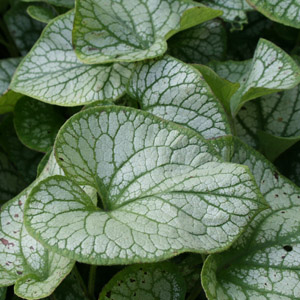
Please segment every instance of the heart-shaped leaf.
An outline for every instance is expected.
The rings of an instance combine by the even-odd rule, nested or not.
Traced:
[[[81,61],[90,64],[116,62],[120,61],[131,62],[157,57],[163,55],[167,49],[167,45],[166,40],[176,33],[183,30],[194,26],[219,16],[222,12],[211,9],[195,2],[178,0],[122,0],[117,2],[113,1],[99,0],[77,0],[76,5],[76,10],[73,33],[73,41],[76,53]]]
[[[47,179],[34,188],[26,205],[25,221],[27,228],[32,235],[52,250],[79,261],[94,264],[126,264],[136,262],[149,262],[161,260],[183,252],[190,251],[203,253],[219,251],[228,247],[240,234],[257,212],[266,207],[246,168],[240,165],[223,163],[208,143],[193,131],[156,117],[151,114],[123,107],[113,107],[105,106],[86,110],[72,117],[62,128],[57,137],[55,148],[57,160],[68,177],[53,177]],[[91,186],[97,189],[101,199],[100,208],[96,207],[78,184]]]
[[[38,41],[27,56],[23,60],[17,70],[12,82],[11,87],[13,90],[51,104],[66,106],[73,106],[87,104],[99,100],[117,99],[125,93],[125,86],[131,74],[133,64],[87,65],[80,62],[77,58],[72,47],[71,34],[74,16],[73,10],[64,15],[60,16],[49,23]]]
[[[222,77],[226,74],[229,76],[225,79],[232,81],[233,78],[239,79],[241,85],[238,91],[234,94],[230,100],[231,113],[235,116],[245,102],[259,97],[265,95],[273,93],[281,90],[290,89],[296,86],[300,80],[300,70],[295,61],[287,54],[279,48],[270,42],[260,38],[252,62],[247,61],[240,63],[228,62],[224,64],[222,63],[218,63],[210,66]],[[234,69],[238,66],[238,71],[237,76],[230,74],[230,69]],[[217,65],[217,69],[213,67]],[[244,70],[240,69],[244,66]]]
[[[186,293],[185,281],[175,266],[170,263],[160,263],[162,264],[157,264],[135,265],[127,267],[113,277],[104,288],[99,296],[99,300],[122,299],[146,299],[182,300],[185,299],[185,291]]]
[[[17,67],[21,60],[21,58],[11,58],[7,59],[4,59],[0,60],[0,114],[3,114],[9,112],[13,110],[16,103],[21,96],[21,95],[9,90],[8,89],[11,79]]]
[[[23,212],[24,204],[32,188],[41,180],[53,174],[62,174],[62,170],[58,166],[55,161],[53,154],[41,175],[35,182],[16,197],[1,207],[0,218],[1,222],[0,227],[0,286],[7,286],[15,283],[15,293],[22,298],[33,299],[37,299],[45,297],[52,293],[62,280],[71,270],[74,264],[72,261],[47,250],[39,243],[30,236],[23,225]]]
[[[300,28],[300,4],[298,0],[274,0],[270,1],[266,0],[247,0],[253,7],[270,19],[283,24],[294,27]]]
[[[141,108],[158,116],[164,119],[172,121],[189,128],[193,129],[208,139],[214,138],[225,135],[230,134],[230,127],[223,108],[216,98],[212,94],[206,82],[202,78],[200,73],[192,67],[185,64],[169,56],[167,56],[157,61],[155,60],[138,63],[136,68],[129,83],[128,90],[129,95],[140,103]]]
[[[22,143],[31,148],[38,151],[46,152],[53,144],[57,133],[63,123],[64,123],[65,119],[55,106],[40,102],[28,97],[23,97],[17,104],[14,111],[14,123],[17,134]]]
[[[300,267],[299,255],[300,241],[299,229],[300,221],[300,189],[278,173],[276,169],[261,155],[237,140],[234,140],[236,149],[231,161],[247,164],[253,173],[262,193],[265,197],[271,208],[257,215],[246,231],[230,250],[220,254],[212,255],[206,260],[202,273],[202,283],[209,300],[222,299],[298,299],[300,295],[299,285],[300,281],[299,271]]]
[[[174,36],[168,41],[169,49],[169,53],[187,63],[192,63],[205,64],[211,60],[223,60],[225,55],[226,45],[226,32],[224,26],[220,20],[212,20],[192,28],[179,33]]]

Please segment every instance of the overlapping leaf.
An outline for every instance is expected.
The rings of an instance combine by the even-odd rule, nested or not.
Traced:
[[[57,108],[53,106],[37,101],[28,97],[23,97],[17,104],[14,111],[14,122],[17,134],[22,143],[31,148],[38,151],[46,152],[53,144],[57,133],[63,123],[64,123],[65,119]]]
[[[191,67],[171,57],[166,56],[158,61],[153,60],[148,62],[139,63],[130,81],[128,88],[129,95],[140,103],[142,109],[152,113],[162,118],[178,123],[187,127],[193,129],[208,139],[229,134],[230,128],[224,110],[221,105],[213,95],[210,90],[206,82],[201,78],[201,74]]]
[[[46,6],[30,5],[27,9],[27,13],[34,19],[43,23],[49,23],[51,20],[57,16],[56,11],[50,6]]]
[[[202,280],[208,299],[291,299],[296,299],[300,297],[299,283],[300,279],[299,274],[300,267],[299,252],[300,244],[299,233],[300,189],[278,173],[275,167],[270,164],[265,158],[241,142],[235,140],[235,151],[231,161],[248,165],[254,175],[262,193],[271,207],[257,216],[250,225],[246,232],[231,249],[223,253],[210,256],[205,263],[202,275]]]
[[[275,0],[271,1],[265,0],[247,0],[253,7],[266,16],[270,19],[283,24],[294,27],[300,28],[300,4],[298,0]]]
[[[281,153],[285,151],[300,139],[299,111],[300,103],[300,87],[298,86],[294,88],[283,92],[265,96],[258,100],[245,105],[238,115],[236,125],[238,135],[245,141],[252,146],[261,148],[269,159],[272,160],[276,159]]]
[[[0,114],[6,113],[12,111],[14,107],[15,104],[21,96],[21,95],[9,90],[8,89],[10,81],[17,67],[21,60],[21,58],[11,58],[7,59],[4,59],[0,60]]]
[[[192,28],[179,33],[174,36],[168,41],[169,49],[169,53],[187,63],[192,63],[205,64],[212,60],[223,60],[225,56],[226,46],[226,32],[224,26],[220,20],[212,20]]]
[[[6,296],[6,294],[7,288],[2,288],[4,287],[0,288],[0,300],[5,300]]]
[[[63,7],[70,8],[74,7],[75,1],[76,0],[43,0],[43,2],[60,7]],[[20,1],[27,2],[39,2],[42,0],[22,0]]]
[[[143,299],[148,300],[153,299],[176,300],[181,300],[185,299],[185,293],[186,289],[184,280],[174,265],[167,263],[161,263],[163,264],[158,264],[136,265],[128,267],[124,269],[112,278],[102,291],[99,297],[99,300],[119,299]]]
[[[26,205],[26,214],[25,221],[27,228],[33,236],[56,252],[79,261],[95,264],[108,264],[158,261],[185,251],[204,252],[214,252],[226,248],[238,237],[249,221],[264,205],[251,176],[243,166],[224,163],[220,160],[208,143],[195,132],[156,117],[151,114],[123,107],[102,107],[86,110],[76,115],[65,124],[58,135],[55,148],[57,159],[68,177],[52,177],[42,182],[34,188]],[[97,189],[101,199],[100,208],[95,207],[90,199],[77,184],[92,186]]]
[[[227,21],[229,22],[233,22],[240,23],[240,24],[247,23],[247,17],[246,12],[252,9],[246,1],[247,0],[206,0],[202,1],[202,3],[210,7],[223,11],[223,13],[222,18]]]
[[[130,76],[133,65],[129,64],[89,65],[85,65],[78,60],[73,50],[71,38],[71,32],[73,24],[74,13],[72,11],[55,19],[49,23],[41,37],[29,53],[20,64],[14,77],[11,86],[13,90],[51,104],[67,106],[73,106],[87,104],[99,100],[116,99],[122,96],[125,91],[125,86]]]
[[[14,40],[16,45],[20,51],[21,55],[25,55],[28,52],[39,37],[44,27],[44,24],[32,19],[26,12],[27,4],[20,2],[18,2],[5,14],[4,19],[10,33]]]
[[[28,185],[34,181],[36,177],[36,169],[39,162],[42,156],[41,154],[31,150],[23,145],[18,138],[15,131],[13,121],[13,116],[8,114],[4,119],[0,125],[0,148],[2,148],[10,162],[21,177],[24,182]]]
[[[25,202],[32,188],[41,180],[51,175],[63,173],[56,163],[53,154],[43,172],[37,180],[20,194],[1,207],[0,218],[0,286],[7,286],[15,283],[15,293],[22,298],[37,299],[48,296],[71,270],[74,264],[72,261],[47,250],[38,242],[31,237],[23,225],[23,210]]]
[[[178,0],[130,0],[112,1],[108,2],[104,0],[77,0],[75,20],[74,19],[73,39],[76,53],[80,60],[90,64],[116,62],[120,61],[131,62],[157,57],[163,55],[167,49],[167,45],[166,40],[176,33],[194,26],[219,16],[222,12],[211,9],[195,2]]]
[[[268,41],[260,39],[255,52],[252,62],[248,61],[240,63],[228,62],[224,64],[218,63],[210,66],[222,77],[227,74],[227,80],[237,79],[241,84],[239,90],[229,99],[231,111],[233,115],[236,115],[239,110],[243,105],[246,102],[264,95],[270,94],[282,90],[294,88],[299,83],[300,77],[300,71],[297,65],[292,58],[275,45]],[[235,69],[238,66],[238,71],[236,75],[231,74],[231,69]],[[234,65],[229,67],[232,63]],[[242,66],[244,70],[241,69]]]

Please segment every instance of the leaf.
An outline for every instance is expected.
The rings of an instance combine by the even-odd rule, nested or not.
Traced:
[[[8,112],[13,111],[15,105],[18,100],[21,96],[21,95],[9,90],[8,91],[8,87],[14,72],[18,65],[21,60],[21,58],[7,58],[9,59],[4,59],[0,60],[0,114],[3,114]]]
[[[204,65],[193,65],[193,67],[197,69],[201,73],[205,80],[208,84],[215,95],[220,101],[224,106],[224,107],[229,115],[230,115],[230,100],[232,96],[233,96],[240,86],[240,84],[238,83],[233,83],[229,81],[218,76],[213,70],[208,67]]]
[[[37,151],[46,152],[51,147],[52,147],[57,133],[63,123],[64,123],[65,119],[61,113],[56,107],[40,102],[28,97],[23,97],[17,104],[14,111],[14,123],[16,131],[20,140],[24,144],[28,147],[33,149]]]
[[[0,288],[0,300],[5,300],[6,298],[6,294],[7,288],[2,288],[4,287]]]
[[[300,28],[300,3],[296,0],[276,0],[272,1],[262,0],[247,0],[251,6],[252,6],[267,17],[272,20],[292,27]]]
[[[99,296],[99,300],[118,299],[141,299],[150,300],[154,299],[163,300],[181,300],[185,299],[185,295],[186,289],[184,280],[174,265],[170,263],[157,264],[135,265],[127,267],[115,275],[104,288]]]
[[[9,160],[14,166],[25,183],[30,184],[36,177],[36,172],[37,166],[41,158],[41,154],[31,150],[24,146],[20,141],[17,136],[14,128],[13,119],[12,115],[8,115],[2,122],[0,126],[0,148],[2,148],[7,155]]]
[[[92,264],[124,264],[159,261],[187,251],[201,253],[213,252],[225,249],[238,237],[250,220],[265,206],[249,173],[243,166],[224,163],[220,160],[208,143],[193,131],[163,120],[148,113],[124,107],[106,106],[85,110],[72,117],[62,128],[58,135],[55,146],[57,160],[62,167],[67,177],[58,176],[47,179],[34,188],[26,205],[25,224],[31,235],[56,252],[79,261]],[[96,188],[101,199],[100,208],[96,207],[78,184]]]
[[[299,111],[300,107],[300,86],[298,85],[297,87],[283,92],[265,96],[258,100],[245,105],[238,115],[236,124],[237,134],[251,146],[260,147],[268,159],[272,161],[298,141],[300,138]]]
[[[282,174],[286,176],[291,180],[297,185],[300,186],[300,153],[299,148],[300,144],[298,141],[297,143],[285,152],[279,156],[280,157],[276,159],[275,164],[278,168]]]
[[[299,283],[299,271],[300,267],[299,258],[299,225],[300,189],[279,174],[275,167],[261,155],[242,143],[234,139],[236,150],[231,161],[247,164],[253,173],[262,193],[271,207],[258,215],[254,219],[245,233],[234,245],[231,249],[223,253],[211,255],[205,262],[202,273],[202,282],[208,299],[296,299],[300,296],[298,287]]]
[[[226,21],[229,22],[236,22],[242,24],[248,23],[247,22],[247,17],[246,12],[252,9],[246,1],[247,0],[205,0],[201,2],[205,5],[206,5],[215,9],[222,10],[223,12],[222,18]]]
[[[0,179],[1,177],[0,186],[0,205],[4,204],[7,201],[16,195],[20,192],[26,187],[26,183],[22,177],[18,172],[11,162],[9,160],[7,155],[0,149]]]
[[[44,24],[32,19],[26,12],[27,4],[19,2],[10,9],[4,16],[4,20],[8,28],[10,35],[13,37],[14,41],[22,56],[28,52],[39,37],[41,32],[44,28]]]
[[[72,47],[71,32],[73,24],[74,13],[72,11],[64,15],[60,16],[49,23],[42,35],[30,52],[21,63],[16,72],[11,84],[12,89],[29,96],[51,104],[66,106],[74,106],[87,104],[99,100],[113,100],[122,96],[125,92],[125,86],[131,74],[133,64],[87,65],[83,64],[77,59]]]
[[[75,0],[22,0],[20,1],[27,2],[45,2],[51,5],[54,5],[60,7],[73,8],[74,6]]]
[[[241,83],[239,90],[233,95],[230,101],[230,105],[232,113],[235,116],[244,103],[250,100],[285,89],[290,89],[296,86],[300,80],[300,70],[292,58],[279,48],[270,42],[261,38],[258,44],[251,64],[247,61],[237,65],[244,67],[244,71],[239,68],[238,73],[236,77]],[[222,73],[228,72],[228,65],[230,62],[224,66],[220,66],[221,72],[216,71],[222,78]],[[235,75],[230,75],[225,79],[232,81],[230,78],[235,78]]]
[[[63,173],[56,163],[52,154],[45,169],[37,180],[20,194],[1,207],[0,217],[1,221],[0,228],[0,286],[7,286],[15,283],[15,293],[22,298],[37,299],[50,295],[63,278],[70,272],[74,264],[72,261],[47,250],[29,235],[23,224],[23,212],[24,204],[31,190],[38,182],[51,175]]]
[[[180,273],[184,278],[187,288],[187,293],[190,294],[192,293],[193,289],[197,288],[202,285],[201,284],[200,273],[202,266],[203,262],[202,255],[198,254],[190,254],[182,259],[181,260],[181,256],[173,258],[173,262],[177,267]],[[188,299],[187,296],[186,299]]]
[[[49,6],[45,6],[30,5],[27,9],[27,13],[34,19],[43,23],[49,23],[52,19],[56,17],[55,11]]]
[[[187,63],[192,63],[205,64],[211,60],[223,60],[225,56],[226,46],[226,32],[224,27],[220,20],[212,20],[192,28],[179,33],[172,37],[168,42],[169,49],[169,53]]]
[[[199,73],[193,68],[169,56],[165,57],[157,61],[156,60],[138,63],[134,72],[128,86],[128,92],[130,96],[138,101],[142,109],[167,120],[172,121],[189,128],[193,129],[202,135],[207,139],[215,138],[230,133],[230,127],[223,108],[211,92],[208,86]]]
[[[166,40],[176,33],[194,26],[219,16],[222,12],[211,9],[195,2],[178,0],[152,0],[148,1],[140,0],[123,0],[116,2],[108,2],[104,0],[77,0],[73,34],[73,42],[75,46],[75,51],[79,59],[86,63],[91,64],[117,62],[131,62],[158,57],[164,54],[167,49],[167,45]]]

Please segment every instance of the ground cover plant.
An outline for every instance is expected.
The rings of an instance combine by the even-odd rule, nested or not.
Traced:
[[[264,0],[207,0],[196,2],[187,0],[71,0],[1,0],[0,8],[0,300],[35,299],[64,300],[170,299],[235,300],[250,299],[271,300],[300,299],[300,114],[300,6],[297,0],[270,1]]]

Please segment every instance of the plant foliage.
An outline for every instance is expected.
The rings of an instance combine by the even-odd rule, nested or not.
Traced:
[[[61,300],[108,300],[113,299],[208,300],[260,299],[269,300],[300,299],[300,157],[299,153],[300,133],[300,67],[300,6],[296,0],[270,1],[264,0],[212,1],[169,0],[64,0],[4,0],[0,4],[0,181],[0,300],[34,299]]]

